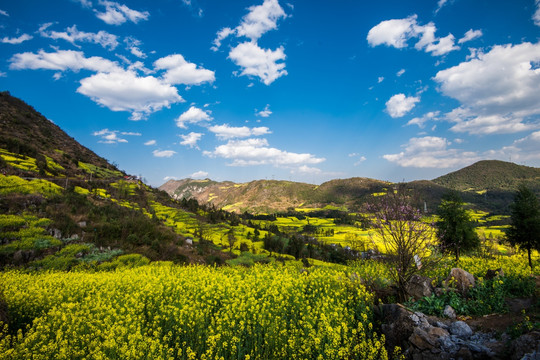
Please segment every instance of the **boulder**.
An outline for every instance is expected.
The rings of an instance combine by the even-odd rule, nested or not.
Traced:
[[[451,319],[456,319],[456,315],[457,316],[455,311],[450,305],[446,305],[443,311],[443,315],[448,318]]]
[[[493,269],[488,269],[484,278],[487,280],[490,280],[499,277],[504,277],[504,272],[502,268],[497,268],[499,269],[491,270]]]
[[[473,333],[470,327],[465,322],[461,321],[456,321],[449,326],[449,330],[451,334],[463,339],[465,339],[469,338],[472,334]]]
[[[445,282],[445,286],[455,288],[459,293],[463,295],[467,295],[469,289],[475,287],[475,280],[473,275],[462,269],[458,268],[452,268]]]
[[[408,295],[413,297],[414,299],[418,300],[424,297],[432,296],[433,292],[432,279],[415,274],[412,276],[405,289]]]
[[[540,342],[540,331],[533,331],[523,335],[518,338],[512,343],[511,350],[511,360],[517,360],[531,358],[533,359],[540,358],[540,349],[538,349]]]

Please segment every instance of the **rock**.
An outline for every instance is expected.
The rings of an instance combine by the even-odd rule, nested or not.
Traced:
[[[398,346],[405,350],[407,348],[406,343],[411,335],[416,324],[410,317],[414,314],[399,304],[383,304],[380,308],[380,316],[382,319],[381,329],[386,338],[386,346],[390,351],[391,354],[395,346]]]
[[[414,299],[418,300],[424,297],[431,296],[433,293],[432,279],[415,274],[411,278],[405,289],[408,295],[412,296]]]
[[[461,321],[456,321],[449,326],[449,330],[451,334],[457,336],[458,338],[465,339],[469,338],[472,334],[473,333],[471,329],[465,322]]]
[[[518,360],[522,359],[526,356],[533,356],[532,354],[536,352],[537,348],[540,343],[540,331],[534,331],[527,334],[525,334],[516,339],[512,344],[510,354],[511,352],[511,360]],[[534,356],[537,356],[536,353]]]
[[[473,275],[462,269],[458,268],[452,268],[445,282],[445,286],[455,288],[459,293],[463,295],[467,295],[469,289],[475,286],[475,280]]]
[[[81,221],[77,223],[79,227],[84,228],[87,226],[87,222],[85,221]]]
[[[462,346],[459,350],[456,355],[456,358],[464,360],[473,360],[473,356],[471,352],[468,347],[464,346]]]
[[[456,314],[455,310],[449,305],[446,305],[443,311],[443,315],[451,319],[455,319],[457,315]]]
[[[502,268],[497,268],[499,269],[491,270],[493,269],[488,269],[484,278],[487,280],[490,280],[497,277],[504,277],[504,272]]]

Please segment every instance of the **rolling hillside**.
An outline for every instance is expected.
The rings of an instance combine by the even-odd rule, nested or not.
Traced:
[[[343,207],[356,212],[371,195],[383,193],[394,184],[368,178],[333,179],[320,185],[271,180],[260,180],[242,184],[230,182],[216,182],[209,179],[201,180],[184,179],[180,180],[171,180],[159,187],[176,199],[193,198],[202,203],[210,204],[216,207],[237,212],[281,212],[291,208],[316,208],[328,206]],[[514,192],[521,183],[525,184],[540,194],[540,169],[499,161],[492,160],[479,162],[467,167],[432,180],[425,180],[409,182],[405,185],[416,192],[430,214],[435,211],[443,194],[450,191],[458,191],[463,199],[477,209],[498,214],[508,214],[510,204],[513,200]]]

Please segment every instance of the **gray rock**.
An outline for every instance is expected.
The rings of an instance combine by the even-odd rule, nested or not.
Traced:
[[[417,300],[426,297],[431,296],[433,293],[432,279],[415,274],[411,278],[405,289],[408,295],[412,297]]]
[[[456,317],[456,313],[454,309],[449,305],[446,305],[443,312],[444,316],[448,317],[446,318],[455,319]]]
[[[456,321],[450,325],[449,330],[451,334],[463,339],[466,339],[470,337],[473,333],[471,329],[465,322],[461,321]]]
[[[445,282],[445,286],[454,288],[463,295],[465,295],[468,293],[469,289],[475,286],[475,280],[473,275],[462,269],[458,268],[452,268]]]

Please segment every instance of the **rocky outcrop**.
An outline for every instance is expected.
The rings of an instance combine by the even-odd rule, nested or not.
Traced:
[[[501,340],[497,340],[493,334],[473,331],[464,321],[442,320],[435,317],[429,317],[422,313],[411,311],[399,304],[385,304],[378,309],[378,313],[382,318],[381,332],[386,336],[387,350],[393,354],[395,346],[400,346],[406,358],[417,360],[481,359],[506,359],[504,352],[506,348]]]
[[[431,296],[433,293],[432,279],[415,274],[411,278],[407,285],[405,291],[406,289],[407,294],[417,300],[422,299],[420,298]]]
[[[473,275],[462,269],[458,268],[452,268],[444,284],[447,287],[455,288],[461,295],[466,296],[469,290],[475,286],[475,280]]]

